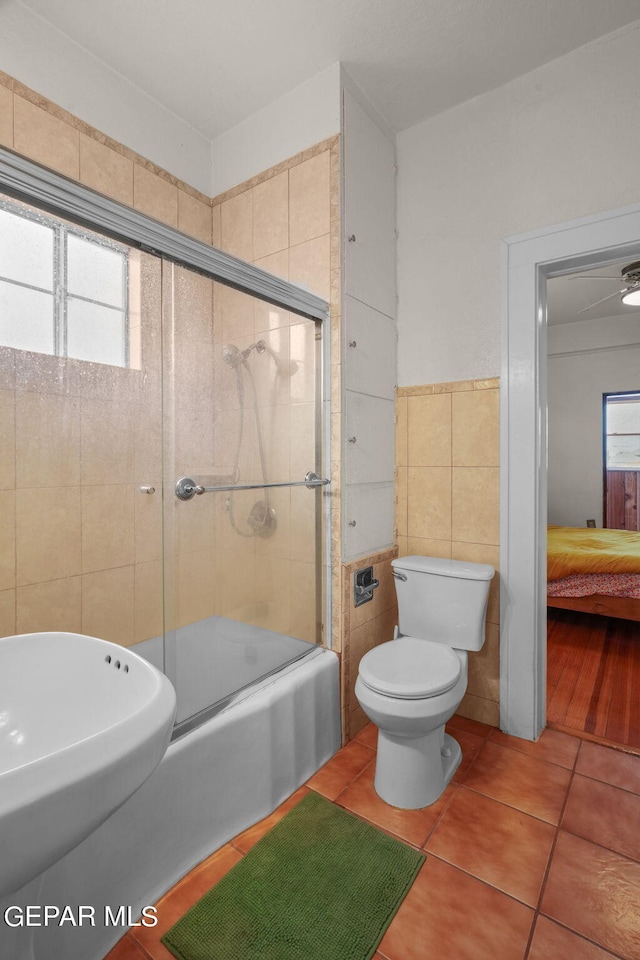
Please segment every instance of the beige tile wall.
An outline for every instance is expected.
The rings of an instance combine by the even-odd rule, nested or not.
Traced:
[[[491,379],[399,388],[397,394],[396,472],[396,524],[399,555],[422,555],[490,563],[498,570],[499,556],[499,462],[498,379]],[[491,587],[487,617],[486,642],[481,652],[469,655],[469,684],[459,712],[465,716],[498,726],[499,719],[499,577],[497,573]]]

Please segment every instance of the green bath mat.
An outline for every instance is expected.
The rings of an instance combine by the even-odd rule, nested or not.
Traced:
[[[202,899],[163,936],[162,942],[180,960],[370,960],[426,857],[311,792],[280,821]]]

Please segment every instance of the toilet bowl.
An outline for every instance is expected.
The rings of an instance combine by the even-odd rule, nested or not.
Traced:
[[[367,716],[379,728],[374,786],[381,799],[398,808],[415,809],[433,804],[443,792],[461,761],[462,751],[457,742],[445,732],[445,724],[459,707],[467,687],[467,650],[480,650],[484,642],[484,621],[489,584],[494,572],[491,566],[419,557],[409,557],[392,561],[399,606],[399,623],[394,638],[373,648],[361,660],[355,688],[356,697]],[[410,634],[402,632],[404,622],[414,627]]]

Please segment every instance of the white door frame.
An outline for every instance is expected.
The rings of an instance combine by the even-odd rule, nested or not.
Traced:
[[[530,740],[536,739],[546,724],[546,626],[547,422],[546,279],[625,259],[640,259],[640,204],[508,238],[502,241],[503,291],[502,302],[500,466],[500,536],[501,616],[500,687],[500,727],[504,732]]]

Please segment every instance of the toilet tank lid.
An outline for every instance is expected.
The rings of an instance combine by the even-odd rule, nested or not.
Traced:
[[[408,556],[391,560],[392,566],[397,571],[407,570],[430,573],[434,575],[485,581],[491,580],[495,573],[494,567],[488,564],[421,556]]]

